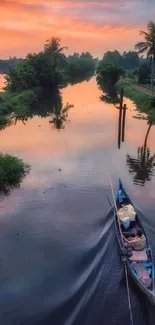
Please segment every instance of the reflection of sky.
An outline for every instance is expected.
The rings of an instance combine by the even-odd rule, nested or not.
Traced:
[[[147,129],[146,121],[133,119],[132,106],[130,100],[126,100],[128,109],[127,114],[125,142],[121,147],[120,151],[117,150],[117,124],[118,112],[116,108],[112,105],[105,104],[99,100],[100,92],[96,86],[94,78],[89,83],[85,82],[75,86],[71,86],[63,90],[63,99],[64,105],[67,101],[75,106],[69,112],[69,118],[70,122],[66,123],[65,130],[58,131],[53,129],[48,119],[44,119],[36,118],[29,120],[25,127],[20,121],[14,126],[6,128],[1,134],[1,150],[7,152],[20,156],[32,166],[31,174],[24,181],[23,186],[43,191],[47,188],[55,187],[59,183],[68,183],[75,187],[85,187],[85,182],[90,186],[103,184],[103,180],[108,186],[108,177],[106,177],[107,169],[113,170],[115,175],[120,175],[132,183],[132,179],[128,174],[126,163],[126,153],[136,157],[138,147],[143,145],[144,140]],[[154,134],[155,130],[152,126],[148,140],[148,147],[154,152]],[[60,173],[58,168],[63,169]],[[122,166],[120,171],[120,163]]]
[[[139,30],[143,28],[150,19],[154,19],[155,5],[153,0],[149,0],[149,5],[147,0],[131,0],[127,1],[121,0],[106,0],[102,1],[98,0],[87,0],[83,1],[79,0],[21,0],[11,1],[1,1],[0,5],[1,19],[0,23],[1,51],[1,56],[9,57],[11,55],[24,55],[31,51],[39,51],[47,38],[55,35],[61,37],[64,43],[69,47],[69,51],[83,51],[87,50],[96,55],[102,55],[106,49],[111,49],[128,50],[133,48],[139,36]]]
[[[21,157],[31,165],[31,172],[24,180],[20,188],[13,191],[10,196],[1,202],[0,212],[1,270],[0,285],[1,283],[0,299],[3,321],[8,325],[13,316],[18,325],[18,316],[24,318],[26,323],[26,317],[32,315],[39,317],[42,312],[50,312],[55,305],[68,298],[80,283],[78,278],[74,276],[74,268],[78,263],[81,252],[93,247],[106,226],[105,218],[109,208],[106,197],[108,194],[111,198],[108,176],[108,170],[110,170],[115,187],[119,175],[122,179],[140,208],[146,210],[146,201],[149,206],[154,207],[155,194],[153,190],[155,183],[155,178],[143,188],[133,185],[132,176],[128,174],[128,168],[126,164],[126,153],[137,156],[137,148],[143,144],[147,128],[146,122],[138,120],[132,118],[132,101],[126,100],[128,108],[127,113],[125,143],[121,145],[121,150],[117,149],[118,110],[112,105],[105,104],[99,100],[100,92],[96,86],[94,78],[89,83],[85,82],[75,86],[71,86],[63,90],[63,103],[69,102],[75,106],[69,112],[69,118],[70,122],[66,124],[65,129],[59,132],[51,127],[48,119],[33,118],[25,126],[19,121],[16,126],[11,126],[0,132],[1,144],[1,150]],[[152,127],[148,141],[148,145],[153,153],[155,152],[154,142],[155,128]],[[149,223],[153,225],[153,209],[148,216]],[[102,228],[98,227],[103,221]]]

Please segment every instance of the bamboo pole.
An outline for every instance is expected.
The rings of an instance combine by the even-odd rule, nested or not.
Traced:
[[[122,117],[123,101],[123,97],[124,95],[123,88],[121,88],[120,101],[119,114],[118,129],[118,147],[120,150],[121,142],[121,133],[122,121]]]
[[[122,142],[124,142],[125,138],[125,127],[126,113],[127,107],[125,103],[123,107],[123,111],[122,126]]]

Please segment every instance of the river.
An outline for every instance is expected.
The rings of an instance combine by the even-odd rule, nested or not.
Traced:
[[[74,106],[68,111],[68,118],[62,130],[55,129],[53,124],[49,123],[50,117],[45,119],[38,117],[28,120],[25,124],[20,121],[0,132],[0,150],[22,158],[31,165],[31,172],[26,177],[19,188],[12,191],[10,195],[0,202],[0,324],[6,325],[103,325],[130,325],[126,288],[123,278],[123,268],[120,262],[116,237],[113,221],[113,214],[109,212],[107,194],[112,202],[108,176],[109,169],[116,190],[118,177],[121,177],[127,190],[144,216],[143,221],[149,236],[155,254],[154,232],[155,228],[155,175],[154,171],[155,159],[155,126],[151,127],[147,141],[147,158],[143,165],[143,172],[140,162],[140,154],[143,149],[148,126],[146,121],[133,118],[135,114],[135,106],[130,100],[126,99],[127,108],[125,134],[125,141],[118,150],[118,110],[113,104],[106,104],[100,100],[101,92],[97,87],[95,79],[93,78],[88,82],[84,82],[62,90],[64,105],[68,102]],[[131,284],[131,295],[134,325],[146,324],[147,317],[143,300]]]

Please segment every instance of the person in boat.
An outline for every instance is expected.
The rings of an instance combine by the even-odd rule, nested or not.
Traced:
[[[140,229],[139,231],[138,229],[137,234],[135,237],[136,238],[130,238],[130,240],[124,237],[125,245],[125,247],[131,248],[135,250],[140,251],[144,249],[145,247],[146,249],[146,238]]]

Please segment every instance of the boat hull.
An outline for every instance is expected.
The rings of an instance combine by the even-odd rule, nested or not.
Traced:
[[[121,259],[123,264],[125,263],[127,268],[128,274],[135,284],[140,291],[141,292],[142,292],[151,305],[155,305],[155,294],[154,290],[153,290],[155,286],[154,279],[154,265],[152,268],[152,274],[153,272],[152,279],[152,289],[150,290],[145,286],[141,280],[133,270],[131,266],[131,262],[126,254],[125,255],[126,250],[125,245],[124,247],[122,239],[122,235],[120,232],[120,227],[118,224],[118,218],[116,209],[114,209],[114,213],[115,227],[117,238],[119,246],[119,250]],[[146,237],[147,241],[147,248],[151,249],[150,248],[146,233],[141,220],[139,211],[136,209],[135,209],[138,215],[138,221],[142,230]],[[153,266],[153,259],[151,251],[150,252],[150,261],[152,264]],[[129,198],[129,202],[134,206],[130,199]],[[125,195],[127,195],[124,189],[125,188],[123,188]],[[116,197],[116,203],[117,201],[117,195]],[[119,187],[121,183],[119,183]]]

